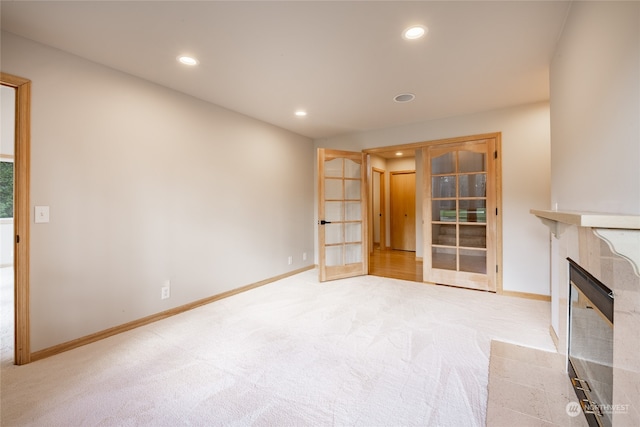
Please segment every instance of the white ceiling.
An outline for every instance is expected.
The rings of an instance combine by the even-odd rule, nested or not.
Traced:
[[[44,1],[1,1],[1,29],[38,41],[312,138],[322,138],[357,131],[385,128],[549,99],[548,67],[570,3],[551,1],[445,1],[152,1]],[[401,37],[402,30],[413,23],[428,26],[426,38],[408,42]],[[191,69],[175,61],[179,54],[191,54],[199,59],[200,65]],[[415,93],[415,101],[404,104],[394,103],[393,96],[405,92]],[[307,118],[294,117],[294,111],[301,108],[308,112]]]

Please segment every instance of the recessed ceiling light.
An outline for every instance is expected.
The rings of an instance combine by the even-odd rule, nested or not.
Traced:
[[[402,34],[403,38],[407,40],[413,40],[418,39],[424,36],[427,32],[428,31],[426,27],[419,25],[415,26],[412,26],[404,30]]]
[[[411,93],[405,93],[397,95],[394,97],[394,101],[398,103],[404,103],[413,101],[415,99],[415,95]]]
[[[396,152],[395,155],[398,156],[403,156],[403,153],[401,152]]]
[[[176,59],[181,63],[187,65],[194,66],[199,64],[199,61],[195,58],[188,56],[180,56]]]
[[[295,112],[295,115],[299,117],[303,117],[307,115],[307,112],[305,111],[299,110]]]

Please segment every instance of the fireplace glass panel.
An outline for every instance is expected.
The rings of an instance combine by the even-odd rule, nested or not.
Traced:
[[[588,384],[586,394],[599,414],[598,416],[591,416],[591,420],[599,426],[612,426],[612,412],[607,410],[613,402],[613,325],[588,297],[572,282],[570,288],[570,320],[569,343],[569,360],[575,372],[575,377],[583,380]]]

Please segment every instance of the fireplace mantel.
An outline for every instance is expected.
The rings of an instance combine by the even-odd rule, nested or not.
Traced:
[[[550,230],[557,239],[568,226],[574,226],[591,228],[596,235],[607,243],[613,252],[626,259],[632,264],[635,274],[640,276],[640,215],[630,215],[603,213],[566,211],[540,210],[533,209],[529,211],[538,217]]]

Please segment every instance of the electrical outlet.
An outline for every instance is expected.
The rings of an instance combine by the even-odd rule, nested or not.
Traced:
[[[171,286],[170,280],[166,280],[161,289],[161,299],[166,299],[170,297],[170,284]]]
[[[303,252],[302,256],[302,260],[305,261],[307,260],[307,253],[305,252]]]
[[[288,259],[288,265],[292,265],[293,261],[293,257],[291,256],[289,256]]]
[[[35,213],[34,217],[35,223],[49,223],[49,206],[35,206]]]

